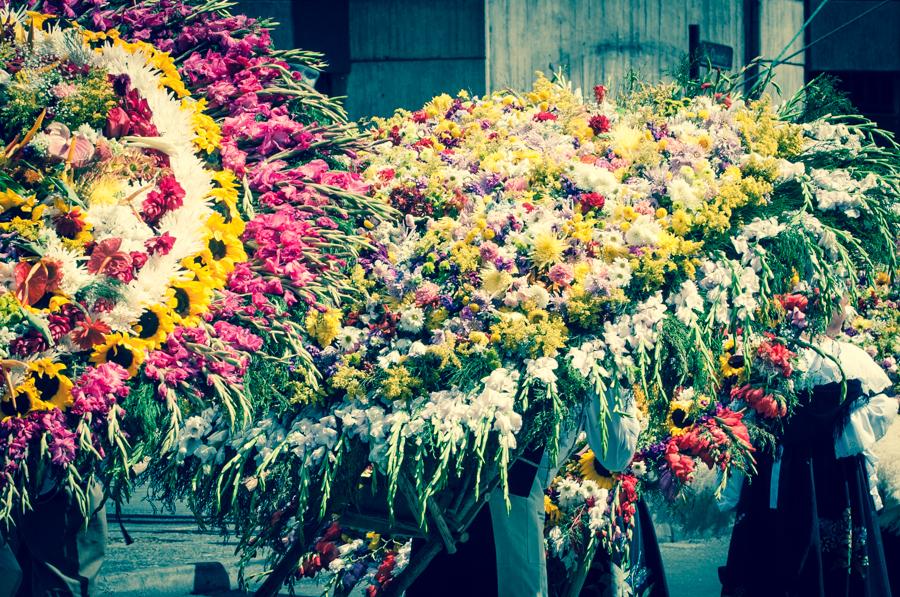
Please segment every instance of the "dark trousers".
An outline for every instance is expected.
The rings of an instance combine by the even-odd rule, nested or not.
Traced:
[[[20,517],[16,525],[5,533],[6,544],[0,557],[0,587],[1,597],[14,596],[56,597],[69,596],[88,597],[93,591],[93,586],[103,561],[107,540],[107,528],[105,508],[100,507],[103,492],[99,486],[89,488],[90,519],[86,520],[75,500],[65,490],[58,490],[33,502],[33,509]],[[20,585],[16,592],[14,580],[20,578]]]

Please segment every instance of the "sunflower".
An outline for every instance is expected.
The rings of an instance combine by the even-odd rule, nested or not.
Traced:
[[[732,355],[725,353],[719,357],[721,371],[724,378],[734,377],[739,378],[745,373],[745,360],[743,355]]]
[[[609,475],[609,471],[602,466],[597,460],[592,450],[586,450],[579,459],[579,469],[581,476],[584,480],[592,480],[602,489],[611,489],[614,484],[613,478]]]
[[[234,268],[236,264],[247,259],[243,244],[235,234],[230,225],[224,224],[222,219],[212,216],[208,222],[208,231],[204,243],[205,247],[199,254],[199,258],[210,270],[217,281],[223,283],[227,276]]]
[[[92,363],[100,364],[110,362],[116,363],[126,369],[130,375],[135,375],[145,357],[143,345],[137,338],[119,333],[105,335],[104,342],[95,346],[91,359]]]
[[[61,373],[67,368],[63,364],[54,362],[49,359],[41,359],[28,364],[28,377],[32,380],[37,393],[38,402],[48,404],[61,410],[68,408],[72,403],[71,391],[73,384],[71,380]]]
[[[172,312],[167,306],[158,304],[146,307],[137,320],[132,326],[133,331],[139,340],[145,345],[147,350],[152,350],[160,346],[174,329],[175,323],[173,319]]]
[[[201,316],[207,310],[212,298],[210,284],[195,280],[175,282],[169,289],[168,305],[171,310],[175,324],[190,327],[195,326]]]
[[[559,507],[554,503],[548,495],[544,495],[544,508],[546,516],[546,520],[550,523],[551,526],[555,526],[560,521],[561,515]]]
[[[4,418],[18,416],[23,416],[40,406],[39,393],[34,383],[34,379],[29,377],[25,381],[14,388],[14,398],[8,394],[4,394],[2,402],[0,402],[0,412],[2,412]]]
[[[671,435],[676,437],[684,434],[686,429],[692,425],[692,421],[691,412],[693,408],[693,400],[673,400],[670,404],[666,424]]]

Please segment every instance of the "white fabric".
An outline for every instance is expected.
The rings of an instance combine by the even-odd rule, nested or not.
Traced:
[[[896,534],[900,534],[900,417],[897,417],[892,426],[881,440],[876,443],[866,454],[877,460],[878,488],[883,501],[883,508],[880,513],[879,520],[882,527]]]
[[[866,467],[870,490],[877,509],[881,508],[881,500],[878,490],[877,457],[867,451],[886,433],[897,414],[897,400],[880,393],[891,386],[891,381],[882,368],[862,349],[856,345],[827,338],[818,343],[818,348],[833,359],[824,357],[812,349],[805,349],[800,356],[800,369],[802,373],[798,387],[809,388],[841,381],[845,378],[859,380],[864,394],[877,394],[864,403],[858,404],[851,409],[850,419],[835,442],[835,455],[839,458],[864,453],[866,457]],[[770,489],[770,507],[776,509],[780,476],[780,447],[778,455],[773,465]]]
[[[769,504],[770,509],[777,509],[779,487],[782,459],[782,447],[778,446],[775,460],[773,461],[772,472],[770,481]]]
[[[721,512],[725,512],[734,509],[738,504],[745,480],[745,474],[740,471],[735,471],[728,476],[725,486],[720,494],[716,499],[716,503],[718,508]],[[718,475],[724,474],[719,471]]]
[[[571,428],[561,436],[556,462],[551,463],[547,450],[543,455],[529,495],[525,497],[509,495],[510,507],[508,511],[501,492],[494,492],[488,503],[490,509],[497,561],[499,595],[521,595],[527,597],[543,597],[548,595],[546,563],[544,544],[544,491],[571,451],[578,434],[578,428]]]
[[[492,495],[489,501],[496,551],[499,596],[544,597],[548,595],[546,564],[544,544],[544,492],[561,466],[570,455],[581,427],[585,428],[590,446],[603,466],[612,471],[622,470],[628,465],[636,450],[640,425],[634,400],[627,396],[621,400],[612,391],[605,397],[612,419],[607,421],[608,442],[604,453],[599,430],[599,401],[596,396],[590,400],[578,425],[567,430],[561,438],[556,462],[551,462],[548,453],[544,453],[528,497],[509,496],[511,506],[509,511],[500,491]]]
[[[848,343],[827,338],[819,342],[818,347],[821,351],[837,360],[848,379],[858,379],[862,384],[863,392],[867,394],[881,393],[891,385],[891,381],[884,371],[861,347]],[[801,352],[799,367],[801,374],[797,386],[803,388],[809,388],[842,381],[841,372],[834,360],[822,356],[812,349],[806,349]]]
[[[850,456],[861,453],[873,447],[877,441],[884,437],[897,415],[897,399],[883,394],[878,394],[865,403],[858,404],[851,410],[850,419],[835,443],[835,453],[838,458]]]
[[[637,443],[641,428],[636,404],[631,395],[609,391],[605,397],[607,410],[610,414],[610,418],[607,422],[607,442],[603,443],[599,423],[601,414],[599,397],[594,396],[589,402],[585,414],[584,428],[587,433],[588,442],[597,459],[604,467],[613,472],[624,470],[632,459],[636,451]]]

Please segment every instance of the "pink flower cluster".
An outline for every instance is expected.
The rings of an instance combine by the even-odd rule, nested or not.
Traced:
[[[0,453],[2,457],[0,469],[10,475],[16,472],[28,459],[30,451],[39,438],[46,438],[52,464],[62,467],[72,464],[76,459],[80,449],[77,439],[78,435],[76,430],[87,424],[92,430],[93,449],[102,455],[106,450],[106,438],[103,432],[108,415],[115,405],[129,394],[128,372],[116,363],[106,363],[88,369],[76,380],[72,391],[73,405],[65,412],[55,409],[47,411],[34,411],[23,417],[9,417],[0,422]]]
[[[218,377],[223,383],[237,386],[241,384],[250,361],[250,354],[262,348],[262,339],[242,327],[223,321],[216,321],[211,328],[197,328],[177,327],[169,336],[163,346],[149,354],[145,363],[144,373],[146,377],[157,384],[157,391],[159,398],[164,400],[170,388],[188,388],[199,394],[202,390],[196,380],[204,380],[208,386],[213,385],[213,377]]]
[[[307,183],[360,192],[366,189],[357,174],[332,170],[322,156],[325,131],[315,123],[304,123],[288,106],[289,97],[268,91],[287,76],[299,81],[303,76],[273,54],[269,32],[246,16],[218,16],[211,12],[196,20],[196,8],[178,0],[163,0],[149,5],[100,0],[45,0],[43,10],[68,17],[90,15],[88,26],[101,29],[117,28],[124,38],[152,43],[156,48],[184,56],[179,69],[195,96],[206,97],[213,112],[222,119],[222,139],[220,149],[223,165],[246,179],[260,204],[269,210],[248,224],[245,240],[251,248],[249,265],[237,269],[230,280],[233,291],[251,294],[254,305],[266,304],[265,295],[281,296],[290,304],[304,297],[303,286],[315,280],[324,268],[342,265],[329,259],[318,246],[319,230],[337,228],[337,224],[319,208],[331,200]],[[159,215],[161,204],[144,205],[146,215]],[[129,120],[141,112],[137,103],[129,111]]]

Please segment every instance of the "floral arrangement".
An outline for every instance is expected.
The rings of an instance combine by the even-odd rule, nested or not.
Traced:
[[[484,98],[439,96],[419,110],[376,121],[363,154],[339,109],[308,88],[292,65],[310,55],[274,52],[260,23],[224,12],[224,5],[167,0],[149,5],[78,0],[47,0],[42,9],[78,20],[88,28],[119,31],[106,37],[147,41],[171,55],[188,89],[208,99],[207,111],[221,124],[218,157],[244,181],[244,262],[237,263],[197,328],[175,329],[148,357],[142,382],[129,393],[143,437],[153,437],[136,454],[156,457],[149,472],[165,496],[189,495],[195,508],[236,526],[245,558],[267,549],[274,570],[262,593],[273,593],[326,536],[336,514],[343,532],[388,520],[388,539],[426,534],[431,549],[450,548],[492,487],[505,491],[507,468],[525,447],[546,447],[551,454],[582,418],[583,397],[614,394],[641,402],[645,427],[638,459],[609,492],[602,524],[611,531],[602,546],[614,551],[627,529],[625,515],[641,489],[632,467],[653,469],[676,490],[688,482],[695,458],[728,472],[752,469],[751,440],[771,431],[765,420],[790,416],[790,404],[779,399],[801,328],[820,329],[842,294],[855,289],[849,271],[874,276],[872,262],[895,267],[896,150],[874,142],[880,131],[866,121],[820,118],[807,122],[796,101],[777,111],[770,102],[738,100],[709,87],[688,96],[674,85],[641,89],[615,102],[599,86],[588,101],[565,84],[541,78],[530,93],[499,92]],[[386,565],[374,591],[401,592],[427,559],[413,553],[408,567],[391,583]],[[755,395],[768,367],[778,373],[768,391]],[[160,416],[175,422],[154,435]],[[598,427],[608,424],[609,409],[601,409]],[[356,159],[363,176],[348,173]]]
[[[638,396],[646,425],[636,463],[674,495],[691,480],[696,460],[723,471],[723,480],[735,470],[752,473],[752,438],[776,438],[777,421],[789,415],[792,366],[803,329],[823,329],[832,306],[855,285],[851,273],[871,262],[895,264],[893,195],[897,182],[895,167],[884,165],[870,125],[851,126],[822,119],[804,124],[796,114],[776,112],[768,101],[744,102],[715,92],[686,98],[674,87],[647,88],[614,104],[600,87],[588,102],[564,84],[540,79],[530,93],[500,92],[485,98],[439,96],[420,110],[376,121],[372,135],[378,144],[362,157],[372,194],[404,214],[403,220],[380,220],[368,226],[374,251],[362,257],[351,276],[363,299],[306,320],[318,346],[310,353],[326,380],[313,403],[290,422],[256,424],[257,442],[234,458],[241,468],[256,462],[259,477],[300,470],[299,480],[279,478],[278,487],[291,487],[272,504],[280,519],[262,536],[289,562],[295,553],[282,550],[308,505],[297,499],[318,483],[329,488],[343,469],[354,479],[367,464],[389,512],[405,503],[438,543],[448,544],[447,521],[464,519],[481,492],[504,484],[507,467],[525,445],[544,445],[552,454],[566,429],[579,419],[582,396]],[[628,513],[643,484],[628,470],[606,494],[588,491],[588,530],[606,529],[598,544],[615,553],[628,533]],[[409,575],[390,590],[400,592],[417,569],[415,552]],[[368,463],[350,462],[364,444]],[[318,503],[322,513],[330,509],[327,495]],[[594,424],[606,426],[608,410]]]
[[[897,292],[886,272],[879,272],[873,285],[867,286],[857,302],[855,315],[847,320],[843,332],[844,339],[862,347],[879,363],[893,381],[895,393],[898,389],[898,358],[900,358],[900,317],[897,300]]]
[[[177,326],[192,327],[207,310],[212,290],[222,287],[237,261],[243,259],[243,220],[234,212],[238,194],[232,172],[212,168],[206,158],[214,149],[219,127],[203,112],[204,102],[190,98],[170,60],[145,44],[98,43],[96,37],[77,29],[45,27],[43,14],[14,12],[2,13],[0,108],[4,146],[0,214],[0,296],[3,324],[0,353],[4,387],[0,421],[2,516],[6,520],[47,487],[66,484],[81,498],[85,477],[92,477],[105,455],[113,456],[127,470],[128,439],[122,429],[122,404],[147,357],[160,348]]]
[[[68,483],[77,493],[87,460],[101,466],[116,498],[127,493],[129,472],[144,469],[164,499],[191,495],[198,510],[220,506],[214,484],[201,484],[209,451],[197,450],[203,416],[213,416],[226,436],[255,416],[258,407],[266,414],[292,406],[318,378],[305,347],[307,310],[316,311],[340,299],[348,289],[339,271],[367,241],[354,232],[362,223],[357,214],[391,212],[358,194],[364,187],[357,176],[341,170],[351,155],[356,133],[342,122],[342,110],[306,85],[301,69],[320,66],[314,54],[273,51],[265,24],[228,14],[223,3],[157,3],[149,7],[123,3],[47,3],[43,13],[25,13],[14,5],[5,14],[17,44],[11,46],[2,103],[10,140],[3,174],[10,173],[3,212],[4,299],[4,369],[17,395],[31,397],[37,387],[39,402],[22,398],[9,403],[23,412],[5,420],[11,474],[27,459],[32,444],[66,471]],[[53,30],[53,14],[80,19],[84,29]],[[45,67],[54,61],[53,48],[60,63],[73,61],[66,78]],[[28,500],[4,499],[7,512]],[[37,34],[41,51],[29,59]],[[197,46],[205,51],[171,56]],[[195,480],[209,492],[191,491]],[[53,33],[45,42],[41,25]],[[47,428],[57,440],[43,440]]]

